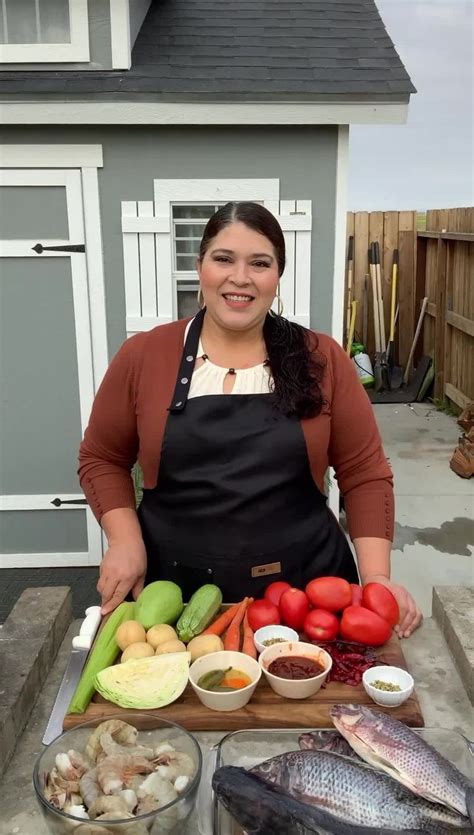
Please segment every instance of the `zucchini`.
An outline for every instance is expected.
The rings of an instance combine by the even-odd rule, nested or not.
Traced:
[[[110,615],[101,628],[94,643],[68,709],[68,713],[84,713],[88,706],[95,691],[95,679],[97,674],[114,663],[120,651],[116,638],[117,629],[124,622],[134,619],[135,602],[122,602]]]
[[[209,625],[222,606],[223,598],[221,590],[215,584],[206,584],[198,589],[192,596],[184,611],[177,622],[176,629],[179,639],[186,643],[199,634]]]

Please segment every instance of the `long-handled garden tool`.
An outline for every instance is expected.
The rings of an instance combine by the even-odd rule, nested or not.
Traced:
[[[374,302],[374,325],[376,348],[374,368],[375,390],[379,391],[384,388],[389,388],[388,371],[386,357],[385,330],[381,281],[380,253],[378,242],[372,242],[371,247],[371,268]]]
[[[386,352],[388,367],[388,378],[389,388],[392,390],[400,388],[403,381],[403,369],[399,366],[395,366],[394,361],[394,343],[395,327],[398,316],[399,308],[397,304],[398,257],[398,249],[394,249],[393,257],[391,291],[390,329]]]
[[[409,379],[412,361],[423,323],[424,318],[428,303],[428,297],[424,297],[413,341],[407,362],[403,379],[403,383],[407,385]]]
[[[381,342],[380,335],[379,312],[376,269],[375,258],[374,243],[371,242],[369,252],[369,268],[372,286],[374,325],[375,353],[373,369],[374,373],[374,387],[376,392],[380,391],[383,387],[381,360]]]
[[[351,304],[351,315],[348,335],[346,351],[347,354],[350,358],[354,338],[356,317],[357,309],[357,301],[353,300]]]
[[[347,294],[346,321],[346,335],[348,340],[352,313],[353,278],[353,249],[354,237],[349,235],[348,246],[348,251],[347,255],[348,269]]]

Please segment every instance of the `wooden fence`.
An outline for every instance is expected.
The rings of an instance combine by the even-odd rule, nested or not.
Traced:
[[[435,369],[435,397],[441,399],[448,398],[461,408],[474,399],[474,208],[427,211],[426,232],[418,233],[417,272],[415,287],[415,304],[419,305],[420,299],[426,295],[429,300],[425,321],[423,351],[434,357]]]
[[[368,257],[368,249],[372,241],[379,243],[382,274],[382,292],[384,304],[385,331],[388,339],[390,312],[392,263],[394,250],[398,248],[399,254],[398,285],[399,313],[395,336],[395,353],[399,362],[404,365],[407,360],[414,332],[415,312],[415,271],[416,259],[417,215],[415,211],[368,212],[348,213],[347,222],[347,244],[350,235],[354,236],[353,293],[352,298],[357,300],[356,335],[361,341],[363,337],[363,304],[365,277],[369,274]],[[370,353],[375,350],[373,318],[372,287],[368,281],[368,322],[367,347]],[[346,294],[347,292],[347,273],[346,275]]]
[[[429,302],[424,323],[424,335],[419,344],[415,360],[423,353],[433,356],[435,367],[435,398],[448,398],[461,408],[474,398],[474,208],[431,210],[422,216],[413,211],[394,212],[348,213],[346,251],[350,235],[354,237],[353,274],[353,299],[357,300],[356,339],[363,339],[363,304],[365,277],[369,274],[368,249],[373,240],[380,245],[386,338],[389,333],[391,275],[394,249],[399,249],[398,291],[399,313],[395,336],[395,353],[398,364],[406,365],[423,299],[427,295]],[[367,347],[370,354],[375,350],[374,337],[372,291],[368,280],[368,322]],[[347,268],[346,282],[345,317],[347,306]]]

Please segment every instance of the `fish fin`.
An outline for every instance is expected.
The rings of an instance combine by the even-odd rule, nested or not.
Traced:
[[[467,814],[469,818],[471,823],[474,824],[474,786],[469,785],[466,789],[466,800]]]

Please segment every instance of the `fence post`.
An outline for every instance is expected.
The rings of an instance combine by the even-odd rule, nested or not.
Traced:
[[[434,392],[435,398],[442,400],[445,395],[445,349],[446,323],[446,307],[447,243],[439,236],[437,243],[436,284],[436,302],[435,339],[435,354],[434,359],[435,371]]]
[[[415,284],[414,301],[415,321],[421,308],[422,300],[425,296],[429,295],[428,291],[426,271],[426,264],[428,239],[417,236],[416,243],[416,261]],[[424,337],[419,341],[414,353],[414,367],[416,367],[420,358],[425,352],[425,344]]]

